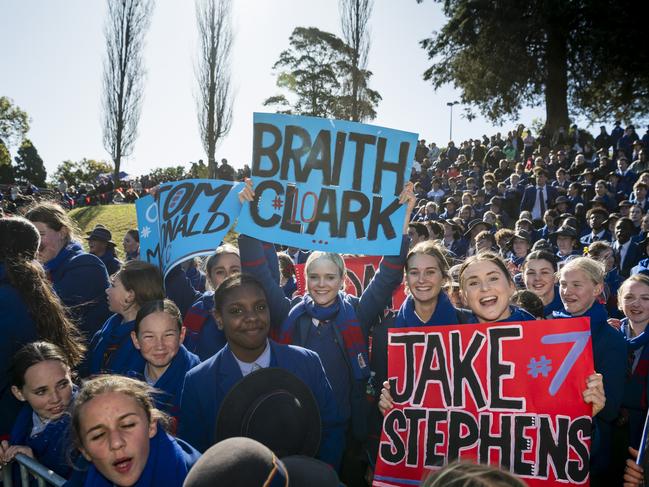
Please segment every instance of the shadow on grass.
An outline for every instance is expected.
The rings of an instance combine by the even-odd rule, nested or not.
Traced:
[[[79,227],[84,228],[95,218],[102,212],[103,207],[99,206],[88,206],[90,207],[85,207],[78,210],[73,218],[76,220]]]

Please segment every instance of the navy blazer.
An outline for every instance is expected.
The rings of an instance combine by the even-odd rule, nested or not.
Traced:
[[[612,238],[611,233],[607,230],[605,230],[601,238],[594,238],[592,232],[592,231],[585,235],[580,238],[580,243],[585,246],[589,246],[592,242],[599,241],[610,242]]]
[[[624,262],[620,262],[619,265],[620,275],[625,278],[629,277],[631,269],[637,265],[641,259],[643,255],[643,253],[638,244],[632,241],[625,257]],[[615,253],[616,252],[618,259],[621,258],[619,253],[616,249]]]
[[[530,185],[525,190],[523,194],[520,206],[520,211],[532,211],[535,205],[538,189],[535,185]],[[555,201],[558,196],[558,192],[557,188],[546,184],[545,188],[547,196],[547,200],[545,203],[546,210],[552,207]]]
[[[70,247],[71,251],[69,256],[65,260],[49,271],[53,286],[56,293],[64,304],[70,309],[80,328],[88,338],[94,335],[111,314],[108,308],[108,303],[105,291],[109,286],[109,277],[105,266],[97,256],[83,252],[80,246],[73,243]]]
[[[226,395],[235,384],[243,378],[240,368],[227,344],[223,349],[206,361],[195,367],[186,374],[182,394],[178,436],[188,442],[202,453],[215,443],[216,430],[216,421],[221,404]],[[271,352],[270,366],[287,370],[303,381],[312,392],[319,407],[322,425],[321,443],[318,458],[338,469],[342,456],[345,426],[339,414],[337,405],[329,382],[317,354],[301,347],[278,344],[269,340]]]

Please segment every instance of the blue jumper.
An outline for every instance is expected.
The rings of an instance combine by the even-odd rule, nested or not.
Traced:
[[[590,325],[595,371],[603,375],[606,402],[604,408],[594,419],[594,427],[593,444],[591,450],[591,473],[605,472],[608,466],[610,458],[611,438],[613,422],[617,419],[623,396],[626,371],[627,351],[626,343],[621,334],[607,323],[608,315],[604,306],[597,302],[581,316],[590,318]],[[567,318],[574,317],[564,310],[554,313],[554,318]]]
[[[125,375],[130,371],[143,370],[144,360],[140,352],[134,347],[130,334],[135,328],[135,320],[123,323],[123,316],[114,313],[94,336],[89,346],[88,371],[90,375],[101,373],[109,373]]]
[[[20,294],[8,281],[4,264],[0,261],[0,392],[0,439],[7,439],[15,419],[22,405],[12,394],[10,388],[8,369],[15,353],[26,344],[39,339],[35,324]]]

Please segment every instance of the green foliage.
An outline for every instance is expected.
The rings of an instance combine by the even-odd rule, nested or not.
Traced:
[[[61,162],[52,176],[52,182],[56,183],[62,176],[68,184],[72,186],[77,186],[82,183],[96,183],[99,175],[111,173],[113,169],[112,165],[107,162],[84,158],[79,161],[74,161],[68,160]]]
[[[7,97],[0,97],[0,139],[12,145],[23,139],[29,130],[29,116],[19,107],[13,104],[13,100]]]
[[[11,164],[11,157],[8,149],[1,138],[0,140],[0,184],[10,184],[14,182],[13,172],[13,168]]]
[[[190,170],[187,176],[191,178],[205,179],[209,177],[209,168],[201,159],[197,162],[192,162]]]
[[[25,138],[18,150],[18,154],[15,158],[16,164],[14,168],[14,175],[17,180],[25,183],[29,182],[39,187],[44,187],[47,174],[42,160],[33,144],[29,139]]]
[[[151,178],[156,179],[160,181],[173,181],[177,180],[186,179],[187,175],[183,166],[174,166],[176,167],[157,168],[152,170],[150,174]]]
[[[284,93],[265,99],[264,106],[275,106],[278,113],[284,113],[343,119],[350,119],[352,107],[350,95],[345,90],[344,80],[350,75],[352,68],[350,62],[350,47],[334,34],[320,30],[314,27],[296,27],[289,39],[289,48],[281,53],[273,68],[277,73],[277,86],[291,94],[290,100]],[[375,108],[381,98],[378,92],[368,89],[370,95],[363,100],[360,109],[367,119],[376,117]],[[360,75],[356,69],[357,76],[361,76],[364,87],[372,73],[363,69]]]
[[[637,3],[630,0],[533,0],[526,2],[511,0],[439,0],[449,20],[433,37],[420,42],[433,63],[423,76],[437,88],[448,83],[461,90],[462,103],[470,105],[466,112],[473,114],[474,108],[494,122],[517,118],[522,107],[545,105],[547,126],[552,129],[567,123],[569,115],[581,115],[593,122],[620,116],[626,120],[649,113],[649,71],[646,67],[649,60],[649,50],[639,47],[646,44],[645,17],[638,14]]]

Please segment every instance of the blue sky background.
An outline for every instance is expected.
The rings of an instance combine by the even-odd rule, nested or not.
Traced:
[[[1,0],[3,22],[0,31],[0,96],[8,96],[31,116],[32,123],[29,135],[45,162],[49,174],[65,159],[79,160],[84,157],[108,160],[109,156],[102,146],[101,117],[101,80],[104,51],[104,27],[105,3],[98,0]],[[146,41],[145,60],[147,75],[145,96],[136,144],[132,155],[123,162],[123,170],[132,174],[143,174],[158,166],[185,165],[204,157],[198,130],[194,97],[196,83],[194,73],[197,46],[194,3],[188,0],[157,0]],[[421,138],[446,145],[449,132],[449,110],[446,103],[459,97],[451,86],[435,91],[421,76],[430,63],[418,43],[444,24],[444,18],[439,4],[428,1],[419,4],[414,0],[376,0],[371,22],[372,44],[368,66],[374,73],[371,85],[383,95],[374,124],[419,133]],[[278,92],[272,68],[295,26],[313,26],[341,35],[337,0],[235,0],[234,5],[235,42],[233,53],[233,81],[236,92],[233,128],[217,149],[217,158],[226,157],[237,168],[250,160],[253,111],[269,111],[261,105],[264,99]],[[479,117],[471,122],[459,116],[461,110],[456,106],[453,127],[454,140],[494,133],[498,129]],[[525,109],[520,120],[528,125],[534,117],[544,117],[543,109]],[[516,126],[512,121],[501,128],[505,132]]]

